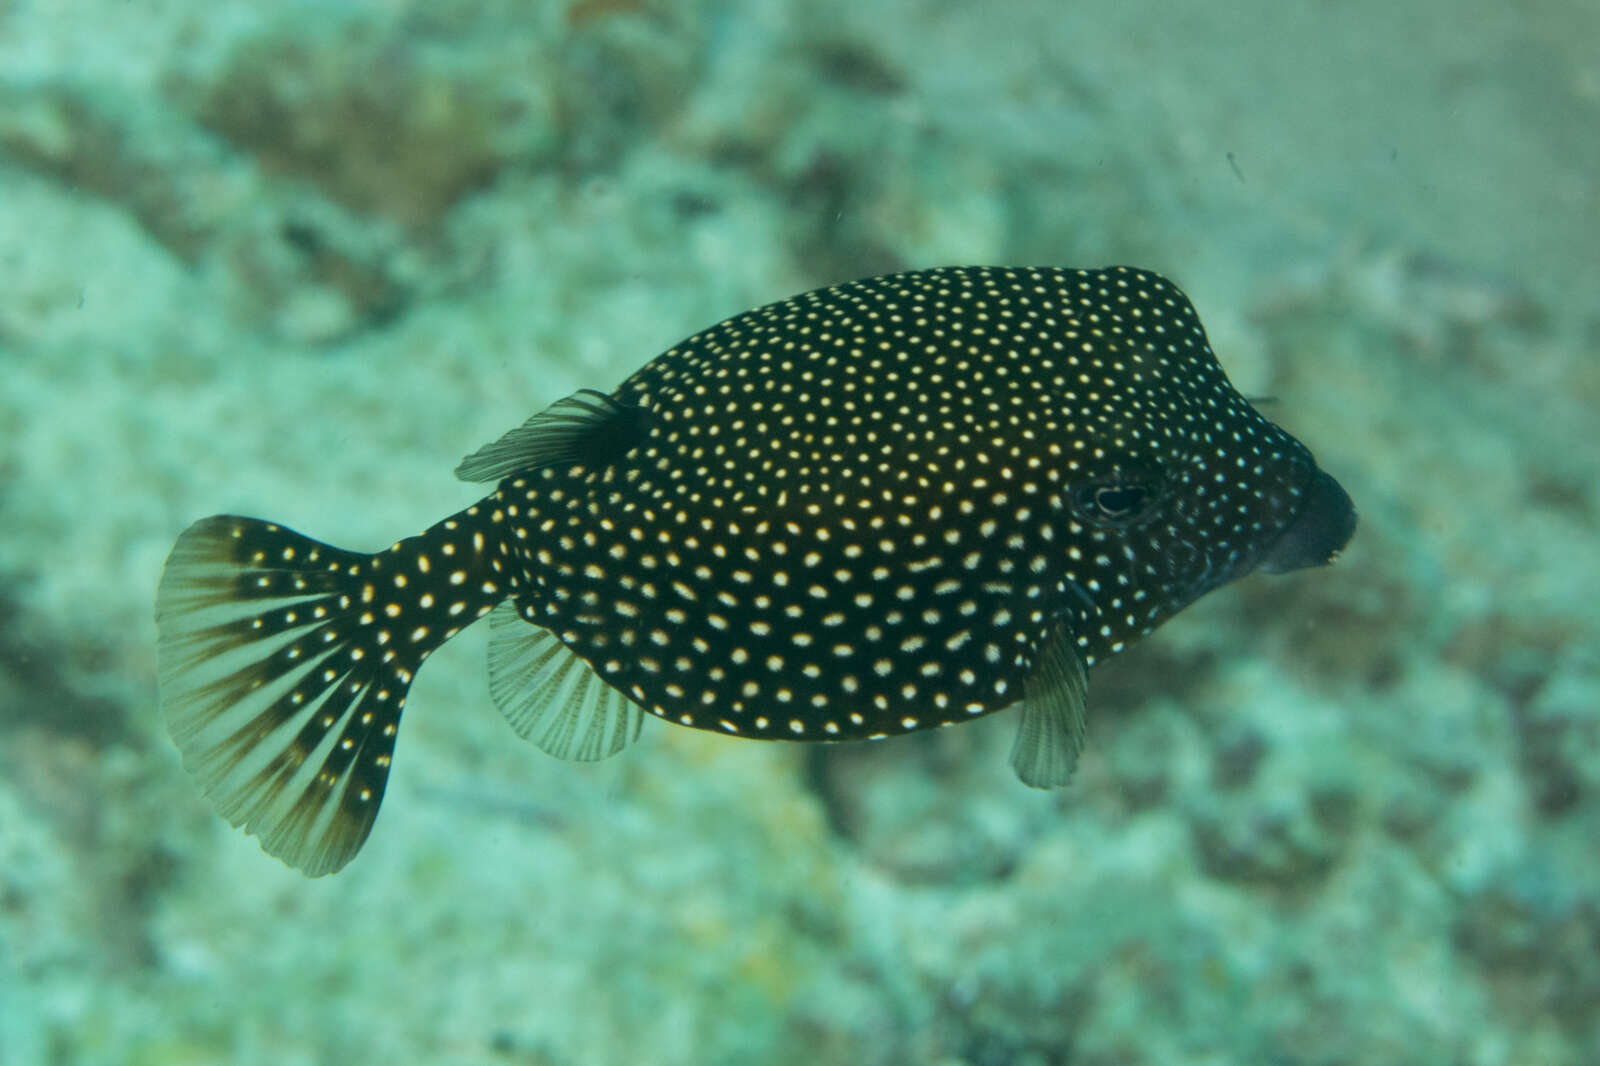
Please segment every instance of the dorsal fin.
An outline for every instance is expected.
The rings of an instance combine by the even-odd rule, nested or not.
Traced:
[[[464,458],[454,472],[459,479],[470,482],[495,482],[516,472],[566,463],[606,461],[632,446],[642,409],[622,404],[609,395],[585,388],[555,403],[498,439]]]

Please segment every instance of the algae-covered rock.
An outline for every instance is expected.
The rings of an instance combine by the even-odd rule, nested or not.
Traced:
[[[522,53],[522,76],[511,78],[510,53],[486,64],[473,61],[463,43],[404,34],[382,21],[344,19],[309,36],[299,22],[286,22],[244,40],[213,80],[197,89],[196,109],[201,121],[237,146],[251,152],[268,171],[304,179],[353,210],[382,215],[412,226],[432,226],[462,196],[489,183],[498,169],[514,159],[531,165],[555,152],[558,140],[548,68],[538,50]]]
[[[64,80],[39,84],[0,84],[0,151],[18,165],[45,173],[69,186],[122,205],[151,236],[181,260],[192,263],[202,255],[220,227],[227,207],[237,202],[243,191],[240,173],[229,171],[221,147],[188,125],[179,111],[155,101],[134,101],[83,82]]]
[[[219,69],[201,78],[190,91],[200,121],[258,159],[267,170],[314,184],[351,210],[384,216],[411,227],[433,228],[459,199],[485,188],[506,168],[560,167],[570,173],[609,166],[638,142],[654,135],[692,88],[706,33],[697,5],[626,4],[561,8],[486,10],[476,19],[437,13],[397,23],[368,16],[332,18],[313,35],[297,20],[282,21],[244,39]]]

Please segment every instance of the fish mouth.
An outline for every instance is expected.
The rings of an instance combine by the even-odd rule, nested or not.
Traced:
[[[1307,457],[1306,467],[1310,472],[1303,489],[1301,506],[1270,543],[1253,551],[1207,564],[1189,583],[1169,613],[1174,613],[1208,593],[1257,570],[1275,574],[1331,563],[1352,538],[1358,518],[1349,496],[1336,480],[1318,467]],[[1182,544],[1191,557],[1205,555],[1199,546],[1186,541]]]
[[[1282,573],[1331,563],[1352,538],[1357,524],[1357,515],[1350,497],[1332,476],[1317,467],[1306,489],[1304,505],[1279,535],[1266,549],[1258,561],[1258,569],[1268,573]]]

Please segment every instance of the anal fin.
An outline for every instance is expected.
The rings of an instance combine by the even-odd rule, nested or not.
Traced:
[[[525,620],[512,600],[501,603],[491,614],[492,635],[489,652],[490,691],[495,703],[518,734],[556,758],[593,762],[615,754],[638,737],[645,712],[622,693],[603,682],[583,660],[552,633]]]

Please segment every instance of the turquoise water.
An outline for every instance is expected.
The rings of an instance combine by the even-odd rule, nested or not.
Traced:
[[[1600,14],[1589,4],[962,4],[930,1],[259,4],[0,3],[0,994],[0,1066],[40,1063],[1009,1064],[1600,1062],[1600,661],[1596,648],[1595,341]],[[516,738],[490,700],[479,628],[450,643],[417,676],[381,820],[360,856],[337,876],[308,881],[217,818],[180,766],[157,709],[152,604],[163,558],[185,525],[217,511],[266,516],[352,549],[377,550],[476,499],[450,472],[461,457],[575,388],[608,388],[684,335],[764,301],[874,272],[961,263],[1147,266],[1184,286],[1235,384],[1311,447],[1354,497],[1363,525],[1335,568],[1245,580],[1212,595],[1090,677],[1088,744],[1074,784],[1054,794],[1022,789],[1007,766],[1013,715],[880,743],[832,747],[752,743],[650,722],[629,752],[593,766],[557,762]]]

